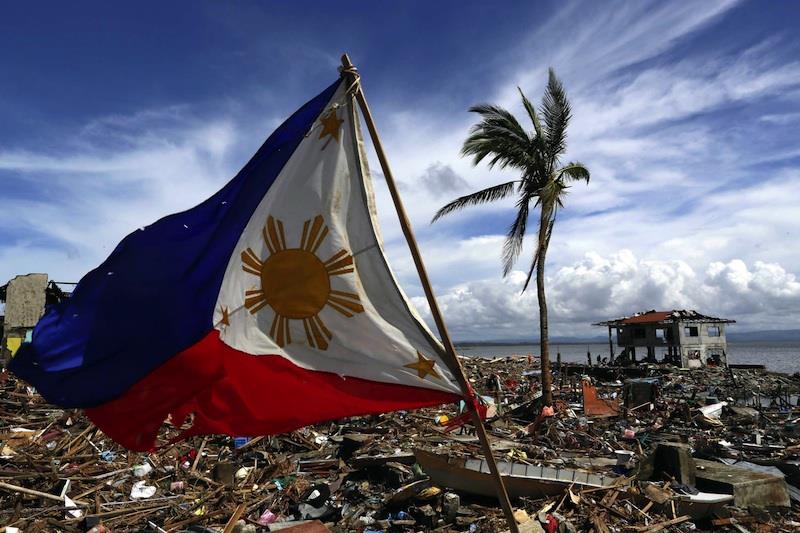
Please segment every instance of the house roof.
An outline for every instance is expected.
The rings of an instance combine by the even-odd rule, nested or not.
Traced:
[[[661,322],[668,319],[671,315],[673,311],[657,311],[653,310],[640,314],[636,314],[632,316],[623,318],[618,321],[624,324],[633,324],[654,323]]]
[[[681,310],[661,311],[652,310],[642,312],[629,316],[603,322],[592,324],[598,326],[616,326],[640,324],[674,323],[683,321],[692,322],[731,323],[735,323],[735,320],[721,318],[704,315],[692,310]]]

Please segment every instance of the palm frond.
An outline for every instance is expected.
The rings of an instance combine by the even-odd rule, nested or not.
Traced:
[[[524,106],[533,125],[536,136],[540,141],[544,141],[544,135],[540,121],[537,113],[535,108],[532,104],[527,98],[520,87],[517,87],[522,99]]]
[[[496,129],[515,137],[522,142],[527,142],[529,139],[528,134],[512,113],[502,107],[490,104],[479,104],[469,108],[469,111],[481,115],[481,122],[473,127],[473,130],[484,129],[488,128],[490,130]]]
[[[537,202],[541,204],[546,211],[552,210],[562,197],[566,195],[569,188],[569,186],[565,184],[563,180],[551,179],[542,187],[537,190]]]
[[[571,181],[576,181],[585,180],[588,185],[590,178],[590,172],[581,162],[570,162],[556,171],[556,179],[563,181],[563,178],[567,178]]]
[[[562,208],[571,183],[580,180],[590,181],[589,171],[582,163],[574,162],[561,166],[559,160],[566,149],[566,132],[571,116],[571,109],[564,87],[550,68],[547,87],[540,107],[536,108],[518,86],[524,108],[533,126],[533,132],[526,131],[512,114],[504,108],[489,104],[477,105],[469,109],[480,116],[480,121],[473,126],[462,147],[462,155],[471,156],[475,165],[485,161],[490,167],[511,167],[520,171],[521,175],[518,181],[501,184],[457,199],[441,208],[434,217],[432,222],[447,214],[465,207],[489,202],[511,195],[516,184],[518,196],[516,218],[509,227],[502,253],[504,277],[510,273],[521,252],[530,212],[535,209],[541,209],[537,245],[523,289],[526,290],[536,268],[545,260],[558,209]]]
[[[491,156],[489,163],[490,168],[497,165],[501,168],[508,166],[517,167],[524,167],[529,157],[530,138],[514,116],[508,111],[498,106],[486,104],[470,107],[470,111],[481,115],[481,121],[472,127],[469,135],[462,146],[462,154],[466,156],[473,156],[473,164],[476,165],[486,158]]]
[[[487,203],[504,198],[514,192],[515,186],[520,182],[516,180],[493,186],[461,197],[460,197],[441,208],[435,215],[431,221],[431,223],[448,214],[468,206]]]
[[[566,185],[563,180],[554,179],[550,179],[543,182],[538,182],[535,184],[528,184],[532,186],[537,185],[528,193],[530,198],[535,198],[535,207],[541,207],[547,210],[552,208],[552,206],[560,202],[560,198],[565,195],[570,186]]]
[[[523,196],[517,204],[517,215],[514,221],[510,227],[503,247],[502,260],[503,258],[503,277],[507,276],[512,270],[515,263],[522,249],[527,224],[529,199]]]
[[[547,151],[548,157],[553,163],[566,148],[566,131],[571,115],[571,108],[563,86],[556,76],[552,67],[549,71],[549,79],[541,107],[541,112],[547,131]]]

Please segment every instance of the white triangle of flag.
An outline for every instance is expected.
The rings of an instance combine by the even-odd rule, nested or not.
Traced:
[[[250,355],[279,355],[306,369],[388,383],[415,386],[460,394],[459,386],[445,363],[443,347],[429,330],[397,282],[387,262],[379,232],[371,179],[368,171],[358,117],[350,97],[342,85],[284,167],[250,219],[230,259],[216,305],[213,322],[225,344]]]

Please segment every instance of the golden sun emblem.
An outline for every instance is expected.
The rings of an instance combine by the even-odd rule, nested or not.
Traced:
[[[289,327],[289,320],[302,320],[309,346],[323,350],[327,350],[332,334],[319,317],[320,311],[327,305],[344,316],[351,317],[364,311],[357,294],[332,289],[330,278],[354,272],[353,256],[343,248],[323,263],[315,253],[326,237],[329,231],[321,215],[305,222],[299,248],[287,248],[283,223],[269,216],[262,234],[270,255],[263,261],[249,248],[242,252],[243,270],[260,277],[261,288],[245,291],[245,306],[253,315],[268,304],[275,313],[269,335],[281,348],[292,342]]]

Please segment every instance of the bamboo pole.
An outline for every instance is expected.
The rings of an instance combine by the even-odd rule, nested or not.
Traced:
[[[398,216],[403,233],[406,239],[423,287],[429,306],[447,355],[449,366],[458,382],[472,416],[485,458],[496,486],[497,496],[501,504],[511,533],[519,532],[508,495],[495,461],[485,428],[472,401],[475,395],[460,364],[431,286],[420,252],[385,153],[361,85],[353,72],[354,66],[346,53],[342,57],[343,76],[347,77],[349,82],[355,83],[355,97],[363,114],[366,125],[369,132]]]
[[[47,493],[10,484],[0,481],[0,489],[8,490],[8,491],[26,494],[64,503],[65,502],[64,498],[56,495]],[[78,506],[87,507],[90,505],[85,502],[76,500],[73,503]]]

